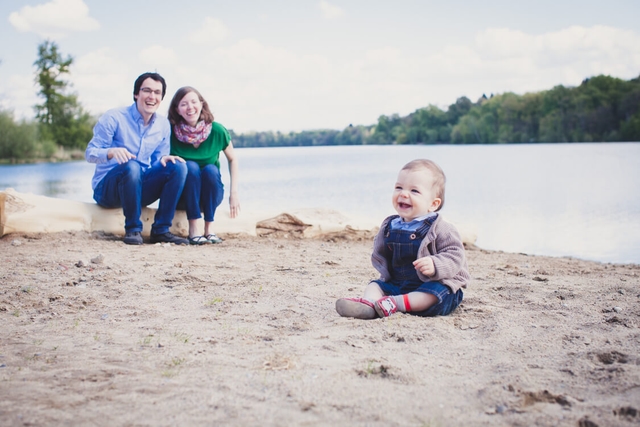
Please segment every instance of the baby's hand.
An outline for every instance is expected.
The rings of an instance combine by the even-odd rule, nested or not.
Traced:
[[[428,256],[414,260],[413,264],[416,269],[425,276],[430,277],[435,274],[435,267],[432,258]]]

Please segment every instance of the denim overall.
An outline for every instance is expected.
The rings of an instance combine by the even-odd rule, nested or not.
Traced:
[[[427,218],[415,231],[399,229],[395,230],[391,229],[391,223],[395,216],[387,223],[384,236],[384,243],[389,253],[389,269],[391,276],[391,282],[383,282],[379,280],[374,280],[386,295],[401,295],[416,291],[430,293],[438,298],[438,303],[422,312],[411,312],[411,314],[422,316],[446,315],[453,311],[460,303],[463,297],[462,289],[454,294],[449,287],[439,282],[422,282],[413,263],[416,259],[421,244],[437,216]]]

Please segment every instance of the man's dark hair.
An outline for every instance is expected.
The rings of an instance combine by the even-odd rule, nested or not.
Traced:
[[[166,84],[165,80],[161,75],[157,73],[148,72],[139,76],[136,80],[134,84],[133,97],[135,103],[136,99],[135,97],[139,94],[142,84],[148,77],[162,84],[162,100],[166,93]]]

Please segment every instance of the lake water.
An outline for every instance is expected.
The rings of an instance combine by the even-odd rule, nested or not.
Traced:
[[[391,195],[398,171],[407,162],[416,158],[429,158],[440,164],[447,176],[446,200],[442,213],[449,220],[473,229],[478,236],[477,245],[483,248],[542,255],[574,257],[605,262],[640,264],[640,143],[611,143],[607,144],[566,144],[443,146],[369,146],[246,148],[236,150],[240,164],[240,198],[243,212],[260,211],[283,212],[295,209],[319,207],[330,208],[351,216],[365,218],[377,224],[387,215],[392,214]],[[83,162],[0,166],[0,189],[13,188],[17,191],[93,203],[90,182],[95,165]],[[228,183],[227,164],[222,160],[223,180]],[[229,210],[226,197],[220,209]]]

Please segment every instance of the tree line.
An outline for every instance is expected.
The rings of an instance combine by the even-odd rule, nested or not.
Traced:
[[[560,85],[548,90],[520,95],[510,92],[481,98],[474,102],[464,96],[459,98],[445,110],[431,104],[402,118],[398,114],[380,116],[374,125],[350,125],[342,130],[325,129],[296,132],[256,132],[237,134],[230,130],[235,147],[261,147],[382,144],[495,144],[516,143],[640,141],[640,77],[628,81],[604,75],[586,78],[578,87],[567,87]],[[35,120],[15,120],[12,111],[0,108],[0,161],[11,162],[39,159],[50,160],[81,157],[91,137],[96,118],[84,110],[67,81],[74,58],[60,54],[57,43],[47,40],[38,46],[38,56],[35,62],[35,81],[42,102],[34,106]]]
[[[242,147],[386,144],[478,144],[587,142],[640,141],[640,77],[628,81],[604,75],[585,79],[578,87],[567,87],[559,85],[549,90],[521,95],[506,93],[488,97],[484,95],[474,103],[466,97],[460,97],[445,110],[433,105],[422,108],[402,118],[396,114],[389,116],[383,115],[379,117],[377,123],[369,126],[349,126],[342,130],[318,130],[286,133],[274,132],[260,132],[232,135],[235,146]]]

